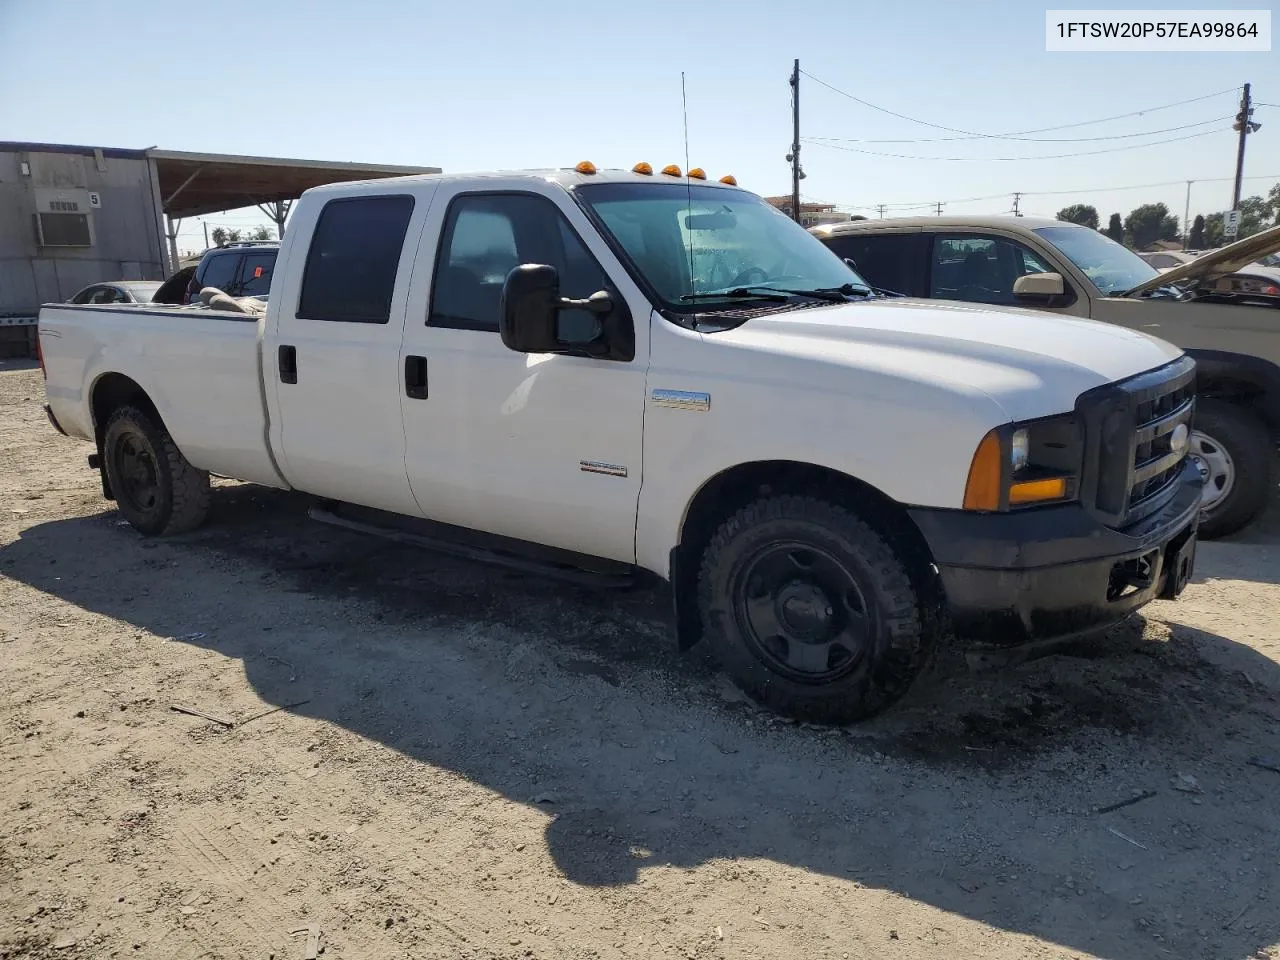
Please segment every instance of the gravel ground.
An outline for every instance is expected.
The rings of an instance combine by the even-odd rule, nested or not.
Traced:
[[[1260,756],[1280,765],[1280,519],[1270,518],[1233,542],[1202,545],[1196,581],[1182,598],[1073,651],[993,674],[937,669],[894,711],[858,728],[821,731],[769,718],[744,702],[699,652],[674,653],[664,601],[654,593],[596,594],[386,544],[308,522],[305,499],[237,483],[219,483],[210,526],[174,541],[145,541],[121,521],[84,465],[88,447],[56,435],[43,417],[40,371],[10,360],[0,373],[0,958],[800,958],[1280,958],[1280,773],[1248,762]],[[190,706],[226,723],[172,710]]]

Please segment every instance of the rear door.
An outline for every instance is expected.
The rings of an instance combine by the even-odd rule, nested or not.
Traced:
[[[274,448],[279,451],[285,476],[294,487],[315,494],[405,514],[419,513],[404,468],[404,430],[401,422],[399,354],[407,296],[421,225],[435,184],[418,184],[397,192],[390,189],[356,196],[338,192],[325,202],[303,209],[290,230],[298,244],[290,247],[278,303],[271,305],[278,321],[264,344],[263,372],[277,400],[272,426]]]

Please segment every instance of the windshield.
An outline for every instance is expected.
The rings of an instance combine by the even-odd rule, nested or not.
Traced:
[[[717,302],[716,293],[724,293],[726,301],[742,297],[729,292],[768,287],[775,291],[834,289],[850,284],[865,286],[865,282],[841,259],[794,221],[755,195],[736,190],[682,184],[604,183],[581,186],[576,190],[668,309],[689,311],[706,309]]]
[[[1089,278],[1104,295],[1121,294],[1158,275],[1158,271],[1133,252],[1098,231],[1083,226],[1037,227],[1033,232],[1055,247]]]

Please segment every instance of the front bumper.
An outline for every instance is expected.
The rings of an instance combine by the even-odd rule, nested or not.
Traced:
[[[998,514],[919,508],[908,511],[928,542],[938,569],[956,636],[964,641],[1005,646],[1069,637],[1111,625],[1156,598],[1177,598],[1193,573],[1202,488],[1199,474],[1189,461],[1180,474],[1175,494],[1161,510],[1130,528],[1119,530],[1104,526],[1078,503]]]

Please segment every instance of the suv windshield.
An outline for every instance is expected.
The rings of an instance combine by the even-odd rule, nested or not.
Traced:
[[[1158,275],[1158,271],[1133,252],[1098,231],[1082,226],[1037,227],[1032,231],[1055,247],[1089,278],[1104,295],[1121,294]]]
[[[797,223],[755,195],[732,189],[689,184],[605,183],[580,186],[575,190],[669,311],[705,310],[723,295],[725,302],[744,298],[744,290],[775,301],[788,291],[835,290],[849,284],[865,286],[864,282],[846,263]]]

